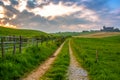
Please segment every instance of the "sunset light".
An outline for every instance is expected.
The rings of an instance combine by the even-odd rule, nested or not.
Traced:
[[[120,0],[0,0],[0,80],[120,80]]]

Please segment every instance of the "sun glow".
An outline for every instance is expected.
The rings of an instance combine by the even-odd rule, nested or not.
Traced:
[[[0,18],[4,18],[5,17],[4,13],[5,15],[5,11],[4,7],[0,6]]]
[[[0,26],[10,28],[16,28],[18,27],[10,24],[11,23],[8,23],[4,24],[0,24]]]
[[[39,7],[32,9],[27,9],[28,11],[34,13],[35,15],[39,15],[46,18],[50,19],[54,19],[55,17],[60,16],[70,15],[80,10],[81,10],[81,8],[76,6],[76,5],[67,6],[65,5],[61,2],[59,2],[59,4],[48,3],[50,4],[42,7],[43,8]]]

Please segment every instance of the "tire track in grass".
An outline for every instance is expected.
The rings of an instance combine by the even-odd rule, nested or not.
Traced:
[[[53,55],[54,56],[48,59],[36,69],[30,73],[27,77],[26,77],[21,80],[39,80],[39,78],[43,76],[47,70],[51,67],[51,65],[55,59],[58,54],[61,50],[64,44],[64,42],[56,51]]]
[[[80,66],[75,57],[73,54],[73,50],[72,52],[70,41],[69,42],[69,46],[70,60],[70,64],[68,72],[69,77],[68,75],[69,80],[89,80],[88,77],[88,75],[86,71]]]

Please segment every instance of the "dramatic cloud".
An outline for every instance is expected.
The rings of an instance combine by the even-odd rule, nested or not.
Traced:
[[[20,4],[16,5],[15,4],[15,9],[19,10],[21,12],[26,9],[27,4],[27,0],[18,0],[18,3]]]
[[[5,0],[3,1],[4,5],[10,5],[11,4],[9,0]]]
[[[4,18],[5,16],[5,11],[4,7],[0,6],[0,18]]]
[[[16,28],[17,25],[17,28],[23,28],[28,29],[26,28],[32,29],[36,29],[41,30],[47,32],[67,31],[78,31],[96,29],[100,29],[103,25],[110,26],[116,26],[118,29],[120,26],[120,22],[119,24],[120,18],[120,5],[118,4],[120,1],[118,0],[77,0],[0,0],[0,25],[8,27]]]
[[[79,11],[79,14],[76,14],[75,17],[80,18],[82,18],[90,21],[95,22],[99,21],[99,18],[97,14],[95,14],[97,13],[84,7],[83,8],[83,9]]]
[[[33,8],[35,9],[30,9],[27,11],[34,13],[35,15],[39,15],[46,18],[51,19],[53,19],[58,16],[63,16],[67,15],[67,16],[72,14],[76,12],[81,10],[81,7],[77,7],[76,5],[66,6],[62,3],[60,2],[57,4],[50,3],[49,5],[42,6],[44,7],[40,8],[42,7]]]
[[[72,32],[77,31],[78,31],[78,32],[82,30],[92,30],[90,29],[97,30],[98,29],[98,25],[96,24],[77,24],[79,25],[74,25],[66,26],[68,25],[63,25],[59,27],[62,31],[74,31]]]

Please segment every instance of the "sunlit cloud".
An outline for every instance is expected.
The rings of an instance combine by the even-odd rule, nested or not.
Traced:
[[[67,31],[78,31],[87,30],[91,30],[91,28],[94,28],[95,30],[99,30],[99,26],[96,24],[80,24],[76,25],[69,25],[71,26],[65,25],[59,26],[60,29]]]
[[[0,18],[4,18],[5,16],[5,11],[4,7],[0,6]]]
[[[18,27],[10,24],[11,23],[8,23],[4,24],[0,24],[0,26],[10,28],[16,28]]]
[[[101,27],[104,25],[108,26],[112,26],[119,27],[120,23],[119,24],[120,18],[120,7],[113,9],[112,9],[108,6],[114,5],[116,4],[111,3],[111,5],[110,5],[106,3],[112,0],[95,0],[97,1],[91,0],[0,0],[0,25],[7,27],[16,28],[16,27],[17,26],[17,28],[28,28],[41,30],[49,32],[56,31],[78,31],[94,29],[100,29],[100,25]],[[17,25],[15,26],[12,25]]]
[[[14,13],[12,17],[8,17],[6,14],[7,10],[2,6],[0,6],[0,26],[12,28],[16,28],[16,26],[12,25],[11,24],[7,22],[6,24],[5,22],[5,18],[8,18],[10,20],[15,19],[17,15],[15,15]]]
[[[19,4],[14,6],[15,9],[21,12],[26,9],[27,4],[27,0],[18,0],[18,2]]]
[[[13,14],[13,16],[8,19],[10,20],[15,19],[17,15]]]
[[[6,15],[7,11],[3,6],[0,6],[0,16],[1,20],[3,18],[8,18],[9,20],[14,19],[15,19],[17,15],[13,14],[12,17],[10,17]]]
[[[6,16],[2,13],[0,13],[0,18],[4,18]]]
[[[38,6],[42,4],[46,4],[49,3],[50,0],[36,0],[36,5],[38,5]]]
[[[83,6],[83,10],[82,10],[76,15],[75,16],[75,17],[80,18],[82,18],[90,21],[95,22],[99,21],[99,17],[96,13],[96,12],[91,10],[84,7]]]
[[[3,3],[5,5],[10,5],[10,3],[11,5],[10,0],[3,0]],[[0,0],[1,2],[2,0]]]
[[[39,15],[45,18],[52,19],[53,19],[58,16],[63,16],[70,15],[82,9],[80,8],[82,7],[79,7],[75,5],[67,6],[65,5],[61,2],[60,2],[57,4],[50,3],[49,5],[46,5],[42,7],[38,7],[33,9],[27,9],[28,11],[34,13],[35,15]]]
[[[15,19],[17,15],[14,14],[12,18]]]

